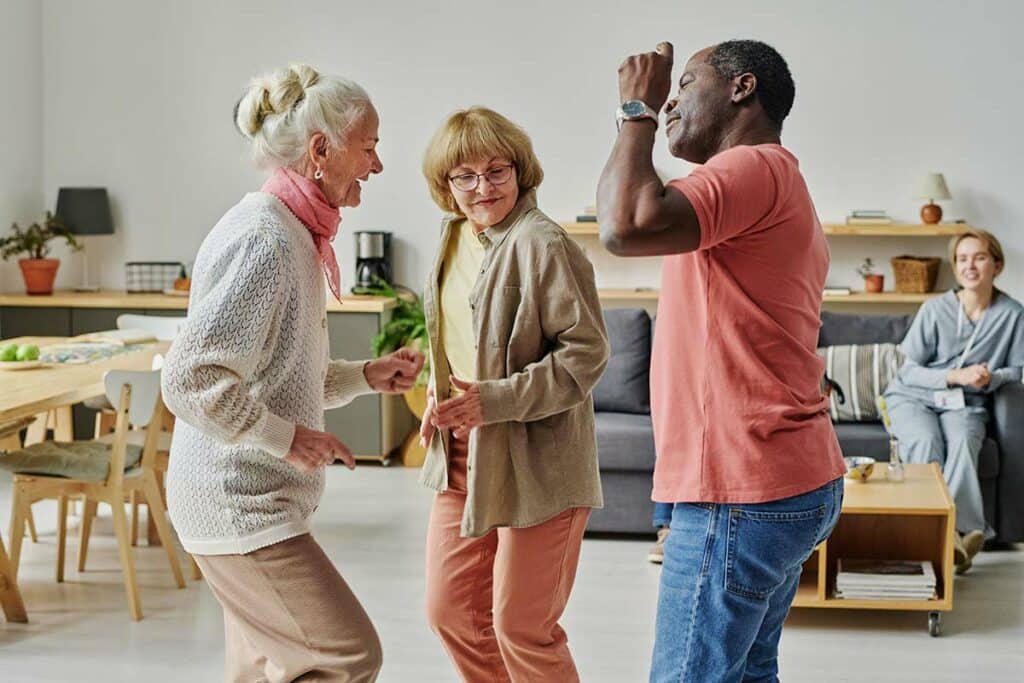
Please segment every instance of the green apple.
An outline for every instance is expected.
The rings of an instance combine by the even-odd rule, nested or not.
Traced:
[[[16,357],[17,361],[34,361],[39,359],[39,347],[31,344],[17,346]]]
[[[15,361],[18,347],[18,344],[8,344],[0,347],[0,362],[6,362]]]

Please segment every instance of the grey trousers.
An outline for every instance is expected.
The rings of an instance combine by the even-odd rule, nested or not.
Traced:
[[[892,431],[899,440],[902,457],[909,463],[939,463],[956,506],[956,527],[962,534],[974,530],[984,530],[989,537],[994,534],[985,522],[981,489],[977,472],[979,454],[986,434],[987,412],[977,409],[939,410],[912,399],[894,397],[888,401],[888,409],[892,423]]]

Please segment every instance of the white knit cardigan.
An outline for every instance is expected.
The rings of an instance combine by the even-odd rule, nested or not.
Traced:
[[[176,417],[167,482],[169,512],[186,552],[203,555],[242,554],[306,533],[323,491],[324,470],[305,475],[283,460],[290,447],[296,424],[322,431],[324,410],[346,404],[358,395],[371,392],[363,373],[363,362],[329,361],[324,282],[321,264],[309,232],[277,198],[265,193],[250,193],[223,216],[204,240],[195,262],[188,317],[168,353],[162,373],[163,399]]]

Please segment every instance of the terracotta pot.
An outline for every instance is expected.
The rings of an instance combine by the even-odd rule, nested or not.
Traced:
[[[28,295],[50,295],[53,291],[53,286],[60,263],[59,259],[21,259],[19,262]]]
[[[884,287],[884,275],[876,274],[865,276],[864,281],[865,287],[865,291],[869,293],[879,293],[883,291]]]

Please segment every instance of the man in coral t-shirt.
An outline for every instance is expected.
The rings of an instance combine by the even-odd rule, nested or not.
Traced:
[[[778,643],[804,564],[815,546],[828,537],[838,518],[845,469],[820,386],[824,367],[816,354],[821,298],[829,263],[828,248],[795,156],[781,145],[781,124],[793,105],[795,88],[785,60],[772,48],[756,41],[728,41],[696,53],[685,66],[676,97],[668,101],[672,66],[672,45],[662,42],[655,52],[629,57],[619,69],[620,131],[598,187],[598,211],[604,245],[619,256],[665,256],[651,371],[652,411],[657,452],[653,500],[675,504],[664,553],[651,681],[776,680]],[[689,176],[663,184],[655,172],[651,157],[663,103],[670,153],[698,165]]]

